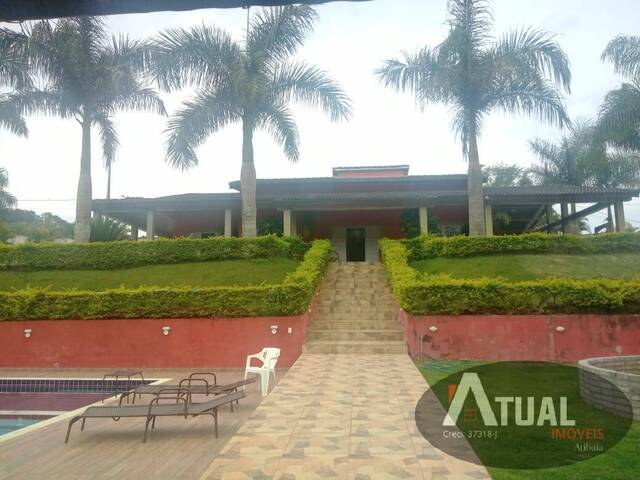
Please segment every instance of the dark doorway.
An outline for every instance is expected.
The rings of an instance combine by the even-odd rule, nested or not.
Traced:
[[[346,254],[348,262],[365,262],[365,228],[346,228]]]

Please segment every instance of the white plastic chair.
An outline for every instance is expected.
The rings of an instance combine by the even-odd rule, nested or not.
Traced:
[[[280,355],[280,349],[273,347],[264,347],[259,353],[247,356],[244,379],[245,377],[246,380],[249,373],[254,373],[260,375],[261,379],[261,390],[262,396],[266,396],[268,394],[268,390],[270,375],[273,375],[274,381],[274,385],[276,380],[275,366]],[[262,365],[258,366],[251,366],[252,359],[256,359],[262,362]]]

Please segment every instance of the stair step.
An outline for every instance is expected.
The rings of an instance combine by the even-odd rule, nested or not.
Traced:
[[[350,321],[322,320],[314,319],[310,325],[310,329],[325,330],[402,330],[401,324],[395,320],[385,321],[361,320],[363,321]]]
[[[354,341],[358,340],[367,341],[402,341],[405,333],[401,330],[338,330],[314,329],[308,331],[307,336],[307,341]]]
[[[330,354],[386,354],[407,353],[407,347],[404,341],[335,341],[331,342],[323,341],[307,341],[303,346],[303,352],[307,353]]]

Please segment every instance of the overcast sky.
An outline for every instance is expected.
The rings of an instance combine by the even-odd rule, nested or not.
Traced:
[[[258,178],[328,176],[332,166],[410,164],[412,174],[461,173],[467,171],[446,107],[432,106],[419,113],[410,95],[397,93],[380,85],[373,73],[383,60],[425,45],[437,45],[446,34],[446,0],[378,0],[362,3],[337,2],[316,7],[321,17],[313,33],[298,56],[327,70],[341,83],[354,102],[354,117],[348,122],[334,125],[320,112],[296,108],[301,141],[300,162],[291,165],[268,135],[260,133],[253,139]],[[493,5],[497,35],[520,26],[532,26],[554,32],[570,59],[573,73],[572,94],[566,97],[570,117],[593,117],[606,92],[621,82],[609,65],[600,62],[600,55],[609,40],[619,34],[640,34],[640,11],[637,0],[494,0]],[[241,130],[237,125],[213,136],[198,149],[199,165],[186,173],[171,168],[164,162],[165,118],[145,113],[120,113],[116,118],[121,145],[113,173],[112,198],[127,196],[151,197],[179,193],[228,191],[228,182],[239,178],[241,151]],[[18,197],[20,208],[52,212],[72,221],[75,215],[74,200],[79,170],[80,128],[76,122],[44,117],[29,117],[30,138],[22,139],[0,130],[0,165],[9,169],[11,192]],[[536,137],[556,140],[561,132],[534,119],[508,116],[496,111],[486,122],[480,143],[481,164],[512,163],[527,166],[535,160],[527,149],[527,140]],[[170,27],[186,27],[204,22],[224,28],[241,41],[246,21],[246,9],[218,10],[212,9],[178,13],[173,12],[112,16],[106,20],[111,31],[141,38]],[[94,198],[104,198],[106,182],[97,135],[93,139],[93,178]],[[170,113],[192,92],[187,90],[178,94],[162,95]],[[640,227],[640,199],[635,199],[627,209],[627,218]]]

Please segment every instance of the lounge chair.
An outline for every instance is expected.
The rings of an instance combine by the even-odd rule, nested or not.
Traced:
[[[239,388],[255,382],[255,378],[247,379],[242,380],[228,384],[218,385],[215,373],[209,372],[194,372],[188,377],[176,384],[141,385],[131,390],[123,393],[120,397],[120,406],[126,398],[127,404],[131,396],[134,403],[137,395],[146,395],[175,394],[178,396],[199,394],[210,395],[218,395],[237,392]],[[214,383],[209,383],[212,377]],[[233,412],[233,404],[231,404],[231,409]],[[208,381],[205,377],[211,377]]]
[[[218,434],[217,408],[236,401],[245,396],[243,390],[222,396],[218,396],[205,402],[195,403],[190,402],[190,395],[185,396],[157,396],[147,405],[96,406],[87,408],[83,413],[72,418],[69,423],[65,440],[67,444],[73,424],[82,419],[81,431],[84,430],[85,423],[87,418],[112,418],[115,422],[122,418],[146,418],[143,443],[146,442],[149,424],[152,423],[152,430],[155,426],[155,418],[161,416],[189,416],[210,415],[214,417],[216,439]],[[172,400],[173,404],[160,403],[160,400]]]

